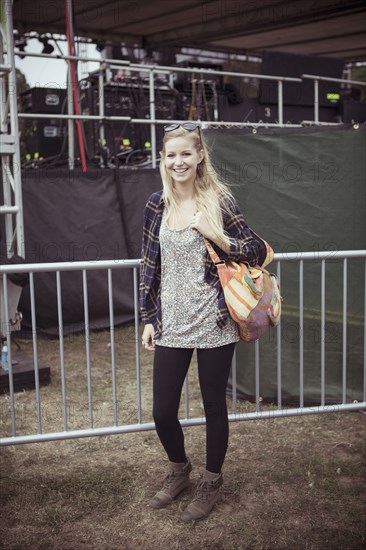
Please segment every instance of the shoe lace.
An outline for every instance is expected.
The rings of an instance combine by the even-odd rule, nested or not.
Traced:
[[[203,481],[201,481],[198,485],[194,496],[192,502],[197,501],[205,501],[208,499],[209,493],[209,487],[207,482]]]
[[[177,474],[174,472],[170,472],[164,479],[163,484],[163,488],[165,488],[167,489],[171,487],[175,481],[176,480]]]

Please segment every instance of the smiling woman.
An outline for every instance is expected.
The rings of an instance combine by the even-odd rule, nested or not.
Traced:
[[[183,521],[199,520],[208,516],[218,499],[223,479],[221,470],[225,458],[228,442],[228,421],[226,403],[226,388],[235,345],[239,338],[237,326],[228,313],[216,268],[207,253],[204,238],[210,241],[221,257],[248,262],[253,265],[257,263],[260,245],[252,236],[234,198],[225,184],[220,181],[210,162],[208,151],[198,124],[188,122],[165,127],[160,166],[163,190],[150,196],[144,212],[142,259],[140,281],[140,299],[142,319],[145,325],[141,341],[145,348],[154,352],[153,397],[153,414],[157,433],[170,461],[170,468],[162,488],[149,503],[154,508],[163,508],[188,486],[191,463],[185,452],[183,432],[177,417],[182,388],[195,348],[197,353],[200,386],[205,410],[207,452],[205,469],[193,500],[182,514]]]

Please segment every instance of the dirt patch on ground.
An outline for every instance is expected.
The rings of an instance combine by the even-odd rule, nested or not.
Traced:
[[[205,427],[201,426],[185,428],[186,445],[194,467],[191,489],[184,493],[167,509],[156,511],[146,505],[160,485],[167,463],[156,435],[153,431],[1,448],[1,547],[7,550],[73,550],[80,547],[95,550],[205,549],[210,550],[340,549],[359,550],[365,546],[365,452],[366,418],[363,412],[353,412],[230,423],[230,446],[225,464],[222,499],[208,519],[188,525],[180,521],[180,513],[189,502],[205,458]],[[65,341],[66,388],[68,399],[68,430],[89,426],[85,348],[82,337],[73,336]],[[107,333],[99,333],[91,343],[94,426],[113,425],[113,396],[111,386],[110,349]],[[136,404],[137,388],[134,355],[135,338],[129,328],[117,332],[117,375],[119,423],[134,423],[138,414]],[[39,358],[52,367],[52,385],[42,389],[41,418],[43,431],[63,431],[62,383],[58,362],[59,342],[46,340],[39,343]],[[20,433],[35,433],[38,425],[34,391],[16,395],[17,427]],[[151,420],[151,355],[143,351],[141,380],[142,421]],[[194,364],[189,378],[190,416],[203,415]],[[9,399],[1,395],[2,434],[10,435]],[[20,342],[23,351],[31,353],[31,342]],[[252,403],[241,403],[241,411],[255,409]],[[186,409],[182,399],[182,417]]]

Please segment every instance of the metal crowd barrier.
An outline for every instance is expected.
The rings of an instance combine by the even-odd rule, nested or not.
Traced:
[[[138,271],[140,260],[116,260],[88,262],[69,262],[2,266],[3,288],[6,334],[9,353],[8,359],[9,367],[9,400],[11,423],[11,435],[0,438],[0,445],[9,445],[134,432],[150,430],[154,429],[154,422],[144,422],[142,418],[141,372],[138,301]],[[355,258],[366,258],[366,250],[332,251],[275,254],[274,258],[277,268],[277,276],[281,279],[281,264],[288,261],[297,262],[299,266],[299,382],[300,395],[298,407],[284,408],[282,404],[281,382],[282,378],[281,341],[281,323],[276,329],[277,361],[277,399],[276,408],[262,409],[260,394],[260,342],[255,343],[255,412],[241,412],[238,405],[235,355],[232,367],[232,412],[228,415],[230,421],[263,419],[366,409],[366,331],[364,327],[364,349],[363,400],[356,403],[347,402],[346,396],[347,380],[347,300],[348,260]],[[8,310],[8,277],[9,273],[30,273],[30,291],[35,389],[35,412],[37,420],[37,433],[25,435],[17,433],[16,402],[17,398],[14,389],[11,347],[11,333]],[[44,432],[42,425],[42,395],[39,379],[38,349],[34,284],[34,274],[41,272],[55,272],[58,315],[63,430],[56,432]],[[87,395],[88,393],[87,414],[89,427],[84,429],[69,430],[67,383],[64,359],[64,339],[62,307],[61,273],[65,271],[82,271],[85,330]],[[91,270],[107,270],[108,287],[112,384],[113,424],[96,428],[93,417],[93,394],[91,380],[91,356],[90,345],[87,273]],[[137,387],[136,404],[136,422],[121,425],[118,418],[116,372],[116,350],[113,305],[113,287],[112,272],[118,269],[131,269],[133,278],[134,304],[134,328],[136,383]],[[342,339],[343,345],[342,372],[342,402],[330,406],[325,403],[326,380],[325,375],[325,308],[326,266],[327,260],[343,260],[343,299]],[[321,382],[321,397],[319,406],[304,406],[304,273],[303,268],[304,262],[321,261],[321,362],[320,366]],[[180,419],[182,426],[189,426],[205,424],[205,417],[190,418],[188,387],[186,379],[185,388],[185,417]],[[4,403],[5,396],[0,396],[1,409]],[[366,291],[365,293],[364,320],[366,316]],[[366,287],[366,265],[365,267],[365,289]]]

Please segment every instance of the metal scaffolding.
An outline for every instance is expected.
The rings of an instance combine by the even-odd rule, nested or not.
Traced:
[[[5,26],[0,27],[1,38],[0,43],[0,153],[4,204],[0,208],[0,214],[5,216],[5,233],[6,253],[9,258],[15,253],[23,257],[25,253],[24,246],[24,229],[22,195],[20,147],[19,138],[17,100],[16,78],[14,51],[12,11],[12,0],[2,0],[2,10],[3,14],[2,21],[5,21]]]

